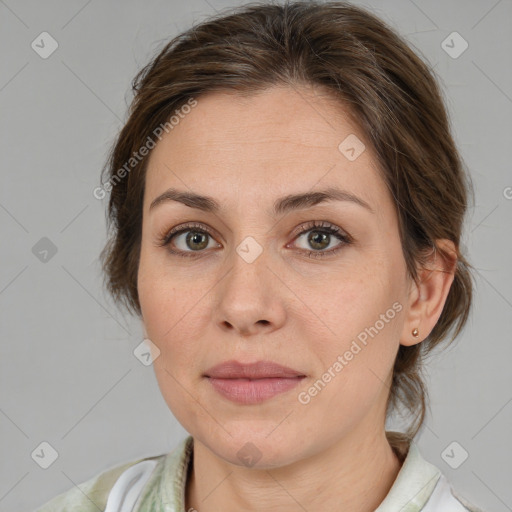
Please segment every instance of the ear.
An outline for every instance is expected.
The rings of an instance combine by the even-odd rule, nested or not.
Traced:
[[[453,281],[457,262],[457,253],[455,245],[450,239],[436,239],[434,250],[423,268],[418,270],[419,285],[412,280],[410,289],[408,315],[403,327],[402,335],[400,339],[400,345],[410,346],[421,342],[428,336],[435,326],[442,312],[451,286]],[[412,333],[415,328],[419,330],[419,335],[415,338]],[[448,256],[442,257],[438,248],[443,250]]]

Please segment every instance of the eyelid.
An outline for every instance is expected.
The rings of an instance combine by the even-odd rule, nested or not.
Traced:
[[[291,236],[297,237],[309,231],[317,229],[318,231],[324,230],[329,231],[330,229],[332,234],[337,234],[342,237],[343,237],[349,241],[352,241],[352,237],[344,230],[336,224],[326,221],[315,221],[309,221],[303,222],[293,230]]]

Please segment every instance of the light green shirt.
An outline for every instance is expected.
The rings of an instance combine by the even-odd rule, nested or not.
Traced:
[[[57,496],[39,508],[37,512],[186,512],[184,506],[187,475],[193,452],[193,437],[187,436],[172,452],[158,456],[135,460],[108,470],[70,490]],[[416,444],[412,442],[409,446],[399,473],[390,491],[375,512],[483,512],[455,492],[439,469],[423,458]]]

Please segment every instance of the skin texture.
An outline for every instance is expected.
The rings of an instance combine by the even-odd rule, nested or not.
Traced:
[[[274,87],[251,97],[215,92],[198,98],[198,105],[153,148],[147,169],[138,288],[145,334],[161,351],[153,363],[160,390],[173,415],[194,438],[193,470],[187,485],[186,505],[201,512],[247,510],[332,510],[373,511],[384,499],[402,466],[385,438],[385,410],[394,360],[400,344],[411,345],[423,341],[440,317],[453,277],[452,267],[443,273],[439,256],[423,274],[420,288],[408,277],[401,247],[394,202],[380,175],[368,142],[339,105],[318,89]],[[297,387],[257,405],[238,405],[220,396],[203,375],[208,368],[232,358],[245,363],[268,359],[300,371],[307,376]],[[274,217],[269,213],[276,199],[289,194],[315,191],[336,185],[367,201],[375,213],[349,201],[333,201]],[[397,302],[402,308],[360,350],[307,405],[298,400],[299,393],[310,388],[348,349],[361,332],[375,324]],[[223,210],[215,215],[170,200],[149,211],[150,202],[170,187],[216,198]],[[171,248],[196,254],[189,258],[172,255],[166,247],[158,246],[158,236],[188,222],[199,223],[212,231],[204,246],[186,242],[187,232],[172,239]],[[309,221],[323,221],[339,227],[354,240],[346,246],[332,234],[322,245],[324,258],[309,258],[307,252],[316,250],[308,240],[319,228],[299,228]],[[351,133],[365,143],[367,149],[352,162],[337,147]],[[250,264],[237,253],[237,247],[250,235],[262,248],[261,254]],[[245,466],[236,454],[250,441],[261,456],[252,467]],[[421,335],[415,339],[410,332],[417,326]],[[342,247],[336,254],[327,254],[333,247]]]

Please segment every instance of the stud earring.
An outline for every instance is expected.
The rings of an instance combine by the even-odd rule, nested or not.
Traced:
[[[419,335],[419,330],[416,328],[414,328],[412,332],[412,334],[414,337],[418,337]]]

